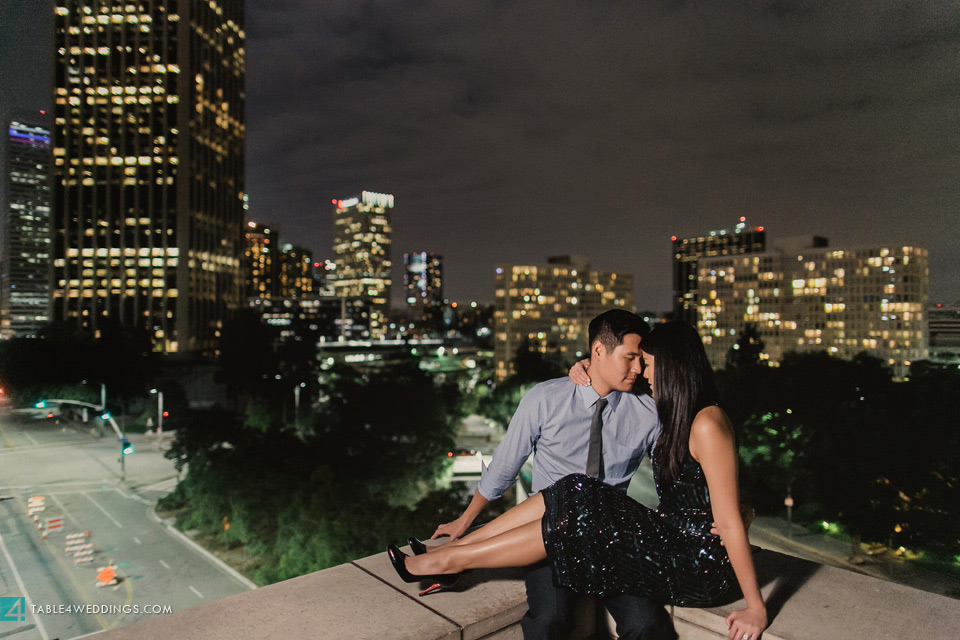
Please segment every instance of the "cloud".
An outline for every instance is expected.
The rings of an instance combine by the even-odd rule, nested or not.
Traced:
[[[248,1],[248,182],[254,218],[281,221],[283,235],[310,243],[322,256],[330,255],[331,200],[367,188],[395,193],[394,251],[431,250],[446,254],[447,291],[455,298],[492,299],[492,265],[505,261],[537,261],[555,253],[585,253],[598,265],[637,273],[640,306],[659,308],[669,305],[669,236],[731,226],[743,213],[776,236],[818,233],[832,237],[833,244],[911,240],[930,247],[935,271],[956,259],[955,247],[943,239],[960,233],[956,212],[959,138],[956,119],[960,11],[954,3],[780,3],[585,2],[557,3],[448,2]],[[870,238],[854,233],[845,219],[873,220]],[[960,296],[960,281],[934,279],[945,295]]]

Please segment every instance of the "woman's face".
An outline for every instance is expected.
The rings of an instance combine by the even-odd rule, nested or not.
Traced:
[[[653,396],[654,382],[654,356],[646,352],[642,352],[643,368],[642,374],[649,384],[651,391],[651,396]]]

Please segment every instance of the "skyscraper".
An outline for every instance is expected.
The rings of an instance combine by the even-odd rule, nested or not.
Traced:
[[[585,259],[567,256],[549,257],[547,264],[523,265],[501,265],[496,268],[494,327],[496,376],[502,380],[514,372],[514,360],[520,347],[524,344],[546,355],[555,355],[565,363],[571,364],[588,353],[588,326],[591,319],[603,311],[613,308],[634,309],[634,282],[632,274],[593,270]]]
[[[244,285],[244,294],[246,298],[267,298],[278,295],[279,287],[280,258],[279,253],[279,236],[277,227],[249,221],[244,235],[245,247],[243,263]]]
[[[766,247],[766,240],[763,227],[747,228],[745,218],[741,217],[734,230],[725,230],[713,231],[703,236],[687,238],[672,237],[674,258],[673,269],[674,317],[695,325],[697,320],[698,292],[698,262],[701,258],[725,255],[733,255],[763,251]]]
[[[777,362],[789,351],[824,351],[848,359],[863,351],[880,358],[900,377],[907,375],[911,362],[928,358],[928,323],[929,269],[926,249],[914,246],[882,245],[836,249],[821,246],[823,238],[816,238],[804,247],[790,246],[748,255],[731,255],[702,259],[699,266],[698,328],[713,366],[724,367],[727,352],[736,344],[738,333],[749,323],[755,324],[765,347],[762,358]]]
[[[312,251],[303,247],[288,243],[282,245],[279,258],[280,263],[278,288],[280,297],[297,299],[311,296],[314,292],[313,266]]]
[[[39,328],[50,320],[51,232],[50,185],[51,151],[50,132],[46,125],[39,124],[41,113],[29,118],[15,117],[9,123],[6,139],[6,161],[3,173],[5,199],[0,204],[0,337],[35,337]]]
[[[371,337],[378,338],[385,336],[388,315],[390,310],[391,278],[391,215],[394,204],[394,195],[363,191],[359,196],[334,201],[334,250],[336,269],[328,273],[328,278],[332,283],[337,297],[369,299],[371,305],[369,323]]]
[[[406,301],[421,323],[428,324],[439,318],[444,303],[442,269],[442,256],[428,252],[404,253],[404,282],[406,293]]]
[[[244,111],[245,41],[243,0],[154,0],[146,3],[123,0],[57,0],[55,11],[54,315],[95,331],[105,319],[150,331],[157,351],[211,352],[216,349],[221,323],[238,307],[241,295],[240,264],[243,247],[244,177]]]

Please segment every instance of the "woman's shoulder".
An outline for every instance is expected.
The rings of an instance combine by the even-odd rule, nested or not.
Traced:
[[[701,444],[708,447],[719,441],[733,441],[734,433],[731,421],[723,409],[715,404],[701,409],[695,417],[691,425],[689,446],[692,454],[699,449]]]

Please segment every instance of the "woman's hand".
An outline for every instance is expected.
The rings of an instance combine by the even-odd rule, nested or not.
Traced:
[[[765,629],[767,625],[767,617],[765,607],[753,608],[748,607],[733,612],[726,619],[726,623],[728,627],[728,636],[729,640],[757,640]]]
[[[584,359],[574,364],[569,371],[568,374],[572,381],[581,386],[589,386],[592,381],[587,373],[587,369],[590,363],[590,359]]]

